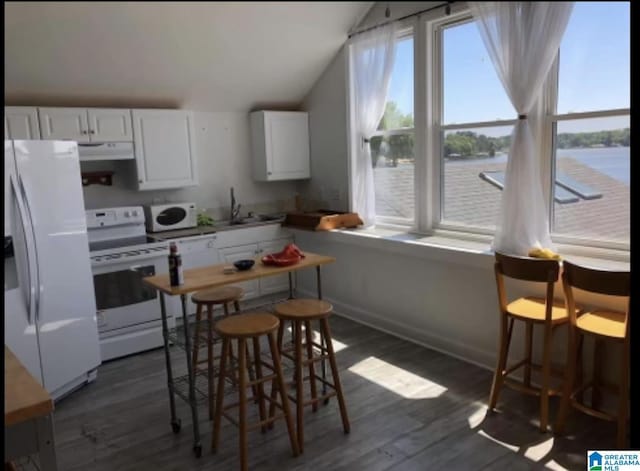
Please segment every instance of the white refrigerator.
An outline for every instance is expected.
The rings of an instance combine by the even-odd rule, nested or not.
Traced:
[[[90,264],[85,213],[77,147],[76,142],[62,141],[5,141],[5,343],[54,398],[58,399],[85,383],[95,379],[100,356],[93,282]]]

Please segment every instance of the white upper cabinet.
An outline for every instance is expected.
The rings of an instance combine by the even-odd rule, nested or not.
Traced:
[[[267,181],[301,179],[310,178],[309,139],[308,122],[308,113],[304,112],[264,111],[251,112],[251,125],[254,179],[258,181]]]
[[[133,137],[131,119],[131,111],[128,109],[91,108],[87,110],[90,137],[92,142],[129,142],[133,141]]]
[[[4,108],[5,112],[5,139],[11,139],[34,140],[40,139],[40,130],[38,120],[37,107],[8,106]]]
[[[132,110],[138,189],[147,190],[177,188],[197,185],[197,172],[193,115],[190,111],[176,110]]]
[[[132,142],[131,113],[129,109],[79,108],[38,108],[39,114],[42,139],[74,140],[80,143],[97,142]]]

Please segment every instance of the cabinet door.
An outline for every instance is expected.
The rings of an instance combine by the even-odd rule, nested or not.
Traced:
[[[43,140],[71,140],[79,142],[90,142],[87,114],[86,108],[38,108],[41,136]]]
[[[267,180],[301,179],[310,177],[309,143],[308,128],[308,113],[296,112],[265,112],[265,139],[267,163]]]
[[[134,141],[137,168],[138,184],[138,189],[147,190],[184,187],[197,185],[195,144],[193,116],[190,112],[179,110],[132,110]]]
[[[248,244],[235,247],[231,247],[219,249],[218,252],[222,262],[230,264],[238,260],[245,259],[256,259],[258,252],[258,244]],[[243,299],[249,299],[258,297],[260,295],[259,284],[259,280],[252,280],[236,284],[243,288],[245,293]]]
[[[40,132],[38,118],[37,108],[33,107],[10,107],[5,107],[5,139],[35,140],[40,138]]]
[[[216,235],[205,237],[192,237],[181,239],[175,241],[182,259],[182,265],[184,270],[213,265],[220,263],[216,246]],[[196,307],[191,300],[192,293],[187,296],[187,305],[189,314],[195,313]]]
[[[289,278],[288,274],[284,274],[260,278],[260,294],[265,295],[280,292],[288,291],[289,287]],[[264,256],[268,254],[282,251],[286,245],[293,242],[293,239],[281,239],[258,243],[258,249],[260,257]],[[291,274],[294,279],[296,274]]]
[[[89,134],[92,142],[121,142],[133,140],[131,120],[131,110],[127,109],[108,109],[90,108],[88,111]]]

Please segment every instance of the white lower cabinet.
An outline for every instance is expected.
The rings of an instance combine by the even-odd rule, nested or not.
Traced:
[[[286,274],[260,278],[260,294],[265,295],[289,290],[289,276]],[[292,238],[288,238],[258,243],[258,249],[260,258],[268,254],[282,251],[287,244],[293,242]],[[295,279],[295,275],[291,274],[294,281]]]
[[[197,236],[171,240],[177,244],[179,254],[181,255],[183,270],[186,270],[213,265],[221,263],[218,253],[215,235],[208,235],[204,236]],[[181,301],[179,296],[173,297],[175,314],[180,318],[182,312],[180,304]],[[196,311],[196,307],[191,298],[191,293],[187,297],[187,312],[193,315]]]
[[[219,255],[222,262],[230,264],[238,260],[247,259],[255,259],[259,253],[258,250],[258,244],[249,244],[219,249]],[[243,299],[251,299],[260,296],[260,291],[259,280],[251,280],[249,281],[235,284],[244,289],[244,295]],[[258,259],[255,263],[260,263]]]

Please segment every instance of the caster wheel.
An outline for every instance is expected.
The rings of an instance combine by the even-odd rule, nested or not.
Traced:
[[[196,457],[199,458],[202,456],[202,447],[200,444],[193,446],[193,450]]]
[[[181,428],[181,423],[180,419],[178,419],[174,422],[171,422],[172,429],[174,434],[176,434],[180,432]]]

